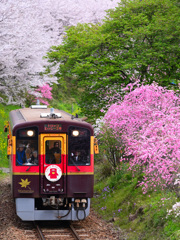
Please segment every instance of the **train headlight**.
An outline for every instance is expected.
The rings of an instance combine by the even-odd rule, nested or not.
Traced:
[[[79,131],[77,130],[73,130],[72,133],[72,135],[76,137],[79,136]]]
[[[28,136],[30,137],[34,136],[34,131],[32,130],[28,130],[27,133]]]

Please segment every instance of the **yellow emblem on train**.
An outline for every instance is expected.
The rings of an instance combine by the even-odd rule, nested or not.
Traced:
[[[27,179],[23,180],[25,179],[21,179],[21,182],[18,183],[22,186],[20,187],[25,187],[25,188],[32,182],[27,180],[29,179]]]

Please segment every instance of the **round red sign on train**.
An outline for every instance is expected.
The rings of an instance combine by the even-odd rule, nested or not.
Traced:
[[[51,165],[47,167],[45,171],[45,175],[48,180],[52,182],[56,182],[57,181],[61,178],[62,174],[62,172],[60,167],[55,165]]]

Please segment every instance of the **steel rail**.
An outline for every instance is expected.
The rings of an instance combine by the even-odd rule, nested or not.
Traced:
[[[34,224],[37,230],[37,232],[41,240],[45,240],[45,238],[39,226],[35,223]]]
[[[77,240],[81,240],[81,239],[75,229],[71,223],[69,223],[68,226],[71,231],[71,232],[73,235],[73,237]],[[34,225],[37,231],[38,235],[41,240],[46,240],[46,239],[41,229],[37,223],[34,223]]]
[[[72,232],[74,237],[78,240],[81,240],[75,229],[72,225],[73,224],[69,224],[69,226]]]

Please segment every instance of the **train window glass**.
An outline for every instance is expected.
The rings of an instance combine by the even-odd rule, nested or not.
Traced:
[[[57,164],[61,163],[61,141],[51,140],[47,140],[45,143],[45,147],[46,151],[45,149],[46,154],[45,158],[46,164]]]
[[[20,129],[18,130],[16,136],[17,140],[16,145],[17,146],[16,151],[16,164],[17,166],[32,165],[38,165],[38,129],[35,127],[31,127],[33,128],[28,128]]]
[[[86,165],[90,165],[90,131],[87,129],[76,127],[70,127],[68,133],[68,146],[69,150],[68,157],[68,165],[74,166],[75,165],[80,166]]]

